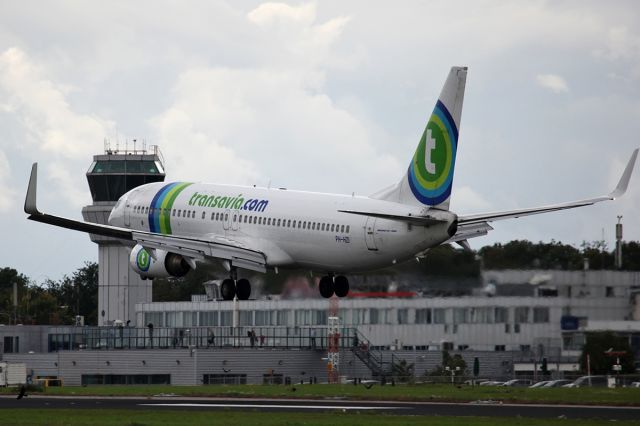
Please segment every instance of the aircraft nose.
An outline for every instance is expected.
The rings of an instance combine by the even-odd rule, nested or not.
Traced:
[[[109,216],[108,220],[108,224],[112,226],[123,227],[124,225],[124,207],[126,202],[125,197],[121,197],[118,201],[112,210]]]

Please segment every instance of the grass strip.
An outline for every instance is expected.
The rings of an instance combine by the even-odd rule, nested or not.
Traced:
[[[51,395],[78,396],[137,396],[144,397],[158,395],[171,395],[191,397],[237,397],[260,398],[309,398],[313,399],[336,398],[368,400],[408,401],[467,401],[490,400],[508,402],[607,405],[640,406],[640,388],[585,388],[573,389],[563,388],[541,389],[498,387],[482,387],[439,385],[410,385],[384,386],[374,385],[370,390],[361,385],[306,385],[290,386],[276,385],[217,385],[195,386],[143,385],[122,385],[75,387],[50,387],[42,394]],[[4,393],[17,393],[16,389],[7,388],[0,391]]]
[[[160,410],[60,409],[5,409],[0,411],[0,424],[16,426],[29,425],[70,425],[122,426],[179,425],[183,426],[204,424],[211,425],[221,424],[232,426],[245,426],[249,424],[258,424],[266,426],[283,425],[287,426],[308,425],[365,426],[410,425],[442,426],[473,425],[520,426],[541,425],[586,426],[612,424],[607,421],[576,419],[548,419],[467,417],[419,416],[409,416],[377,414],[344,413],[337,411],[333,413],[290,413],[243,411],[182,411]],[[618,421],[614,423],[619,426],[638,424],[637,422]]]

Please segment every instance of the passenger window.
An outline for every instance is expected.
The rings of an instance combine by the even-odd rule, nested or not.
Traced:
[[[203,210],[202,214],[202,218],[204,221],[205,217],[205,213]]]
[[[344,225],[341,225],[340,228],[340,232],[343,233],[344,233],[345,230]]]
[[[267,218],[267,225],[271,225],[271,218]]]
[[[233,222],[236,222],[237,218],[237,216],[235,213],[233,216]]]
[[[258,220],[258,224],[261,225],[262,225],[262,217],[259,217]]]
[[[305,220],[303,223],[303,229],[306,229],[306,225],[307,225]]]
[[[288,220],[287,223],[287,227],[291,227],[291,220]]]
[[[346,233],[349,233],[350,229],[350,227],[348,224],[346,227]]]
[[[277,219],[277,226],[280,227],[281,223],[281,219]]]
[[[334,224],[331,224],[331,232],[334,232],[335,226]]]
[[[294,220],[292,225],[294,225],[291,227],[296,228],[296,221]]]
[[[224,216],[224,220],[227,221],[228,219],[228,213],[225,213]]]
[[[211,215],[211,219],[213,222],[215,215],[212,211]]]
[[[316,226],[316,223],[314,222],[312,222],[312,230],[315,230]]]
[[[248,217],[249,216],[245,216],[244,219],[244,223],[247,223]]]
[[[242,221],[242,215],[239,215],[238,220],[241,224]]]
[[[324,231],[325,231],[325,224],[323,223],[321,227],[321,230]]]

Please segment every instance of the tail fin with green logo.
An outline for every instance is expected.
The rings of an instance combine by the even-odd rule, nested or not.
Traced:
[[[372,198],[387,200],[409,205],[426,206],[448,211],[454,172],[459,131],[467,71],[467,67],[452,67],[432,114],[429,119],[407,171],[401,181],[395,185],[372,195]]]

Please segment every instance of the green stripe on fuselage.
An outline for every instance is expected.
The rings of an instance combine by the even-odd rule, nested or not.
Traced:
[[[160,233],[165,234],[170,234],[172,233],[170,221],[173,205],[177,197],[184,189],[193,183],[180,183],[170,190],[166,195],[161,205],[160,224]]]

